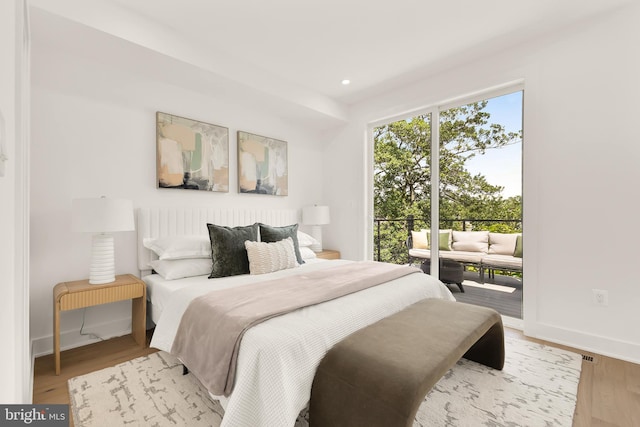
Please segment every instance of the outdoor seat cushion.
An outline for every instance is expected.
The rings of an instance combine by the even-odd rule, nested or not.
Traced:
[[[444,259],[457,261],[467,263],[480,264],[482,258],[486,256],[486,254],[482,252],[453,251],[452,251],[439,251],[440,257]],[[420,249],[410,249],[409,254],[411,257],[425,259],[430,259],[430,250]]]
[[[485,255],[482,259],[482,265],[485,267],[491,267],[500,268],[500,267],[522,271],[522,258],[515,257],[508,255]]]
[[[441,258],[450,260],[454,260],[459,262],[468,263],[480,264],[481,260],[486,254],[482,252],[477,252],[459,251],[442,251],[439,253]]]
[[[411,248],[410,250],[409,248],[409,255],[413,257],[426,259],[430,259],[430,250],[426,249],[415,249]]]

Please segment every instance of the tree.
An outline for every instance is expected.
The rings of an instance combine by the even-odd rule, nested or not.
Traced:
[[[487,100],[444,111],[440,114],[440,218],[464,218],[505,219],[521,218],[520,197],[505,199],[500,195],[504,187],[492,185],[480,174],[472,175],[465,167],[466,161],[477,155],[521,141],[521,132],[506,132],[503,126],[490,122],[490,114],[483,110],[487,104]],[[409,215],[428,220],[430,215],[431,183],[430,175],[431,139],[431,124],[429,115],[419,115],[410,119],[397,121],[374,129],[374,214],[376,218],[405,218]],[[406,261],[406,249],[403,244],[407,234],[404,224],[393,223],[393,225],[385,224],[384,230],[374,230],[377,241],[391,243],[384,246],[384,255],[381,260],[396,262]],[[427,223],[422,221],[421,228],[427,227]],[[452,227],[442,223],[440,227]]]

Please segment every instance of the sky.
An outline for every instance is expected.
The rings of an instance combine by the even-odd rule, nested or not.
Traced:
[[[465,163],[470,174],[482,174],[491,185],[499,185],[504,187],[502,194],[505,198],[522,194],[522,142],[499,149],[488,150],[484,155],[478,155]],[[491,113],[490,122],[503,125],[507,132],[516,132],[522,129],[522,91],[490,99],[484,111]]]

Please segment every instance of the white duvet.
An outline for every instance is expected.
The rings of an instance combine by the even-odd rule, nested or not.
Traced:
[[[308,307],[274,318],[255,326],[246,332],[240,345],[235,385],[232,393],[228,398],[212,396],[220,400],[225,410],[222,426],[231,427],[280,427],[293,426],[299,413],[308,404],[312,384],[316,369],[326,352],[336,343],[353,332],[379,320],[425,298],[437,298],[455,300],[450,291],[437,279],[418,271],[402,278],[324,303]],[[157,323],[151,343],[151,347],[170,352],[181,317],[192,299],[216,289],[228,288],[299,273],[302,270],[318,270],[350,262],[344,259],[324,262],[308,263],[296,268],[258,276],[244,275],[221,279],[209,279],[205,276],[187,279],[188,286],[179,285],[177,290],[169,294]]]

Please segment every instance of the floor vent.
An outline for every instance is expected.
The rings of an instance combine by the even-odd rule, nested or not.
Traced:
[[[594,361],[594,357],[589,355],[584,355],[583,353],[582,358],[583,362],[584,361],[593,363]]]

